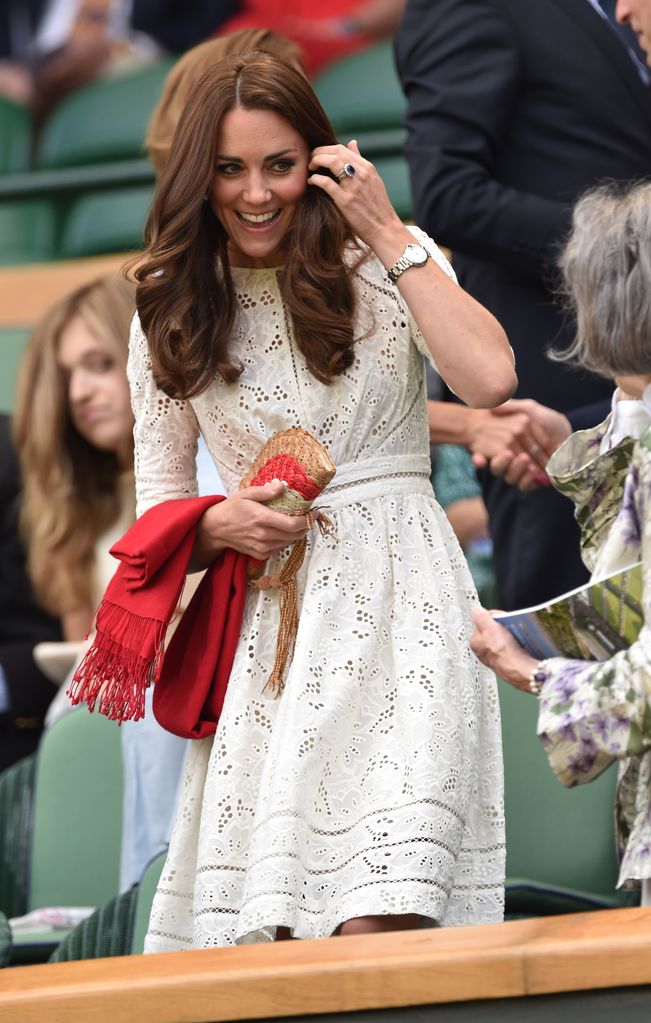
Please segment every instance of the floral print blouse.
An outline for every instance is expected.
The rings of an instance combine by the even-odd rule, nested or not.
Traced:
[[[616,809],[617,841],[621,864],[618,885],[651,877],[651,426],[636,441],[629,437],[602,455],[599,448],[609,424],[609,419],[598,427],[573,434],[549,461],[548,470],[557,488],[575,502],[577,520],[581,528],[583,559],[595,577],[602,577],[641,559],[643,568],[645,623],[635,644],[603,663],[554,658],[547,661],[547,678],[541,690],[538,731],[552,768],[566,787],[591,781],[615,760],[620,762]]]

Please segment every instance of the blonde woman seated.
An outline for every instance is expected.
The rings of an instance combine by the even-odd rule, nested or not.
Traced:
[[[643,903],[651,902],[651,539],[651,185],[645,183],[620,196],[606,188],[588,193],[576,207],[573,230],[560,263],[577,321],[577,339],[564,357],[613,379],[618,386],[611,416],[599,427],[573,434],[548,462],[548,471],[558,489],[573,500],[582,532],[583,558],[595,577],[602,577],[641,559],[643,566],[645,624],[636,643],[604,663],[555,658],[537,663],[487,611],[475,611],[476,631],[470,643],[477,656],[514,687],[540,696],[538,732],[552,767],[563,784],[570,786],[591,781],[616,759],[620,762],[616,810],[617,837],[621,862],[619,885],[642,886]]]
[[[21,365],[14,430],[23,476],[22,524],[27,547],[28,570],[37,596],[44,607],[60,618],[66,643],[36,647],[44,666],[61,682],[83,649],[95,608],[118,563],[108,554],[111,546],[133,522],[135,515],[133,464],[133,422],[126,371],[129,328],[135,309],[134,285],[117,277],[100,279],[73,292],[50,309],[31,336]],[[125,889],[138,880],[148,860],[166,847],[186,748],[184,741],[160,729],[150,713],[145,721],[126,725],[121,732],[125,783],[121,869],[121,888]],[[63,684],[57,697],[58,713],[70,710]]]

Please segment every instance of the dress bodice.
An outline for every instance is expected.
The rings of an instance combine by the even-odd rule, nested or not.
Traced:
[[[423,355],[430,356],[421,333],[398,290],[388,282],[383,266],[370,255],[354,274],[357,303],[355,323],[356,357],[353,366],[327,386],[312,375],[295,341],[291,321],[279,290],[278,269],[232,269],[238,308],[230,349],[244,368],[239,379],[230,384],[217,377],[202,394],[187,401],[174,401],[158,390],[152,378],[146,339],[136,317],[132,331],[129,372],[136,419],[136,467],[139,512],[165,498],[188,496],[195,494],[194,446],[201,431],[228,492],[234,491],[263,444],[278,430],[301,425],[325,442],[337,466],[373,460],[375,464],[412,455],[430,457],[423,378]],[[442,254],[426,236],[421,236],[438,262],[452,273]]]

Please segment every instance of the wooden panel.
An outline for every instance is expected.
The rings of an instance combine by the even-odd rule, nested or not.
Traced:
[[[89,1023],[137,1023],[150,1017],[160,1023],[201,1023],[342,1012],[398,1006],[430,1005],[612,987],[651,984],[651,910],[628,909],[605,912],[525,920],[483,927],[418,931],[149,956],[108,959],[10,969],[0,972],[0,1023],[66,1023],[73,1018]]]
[[[159,1023],[230,1020],[341,1011],[490,997],[497,986],[503,995],[516,995],[522,988],[521,962],[512,953],[513,930],[498,924],[489,943],[478,928],[455,931],[433,930],[269,945],[19,968],[0,972],[0,1022],[41,1023],[67,1023],[70,1019],[130,1023],[153,1017]]]
[[[651,960],[648,943],[651,939],[651,908],[631,908],[620,911],[570,915],[566,917],[548,918],[549,926],[547,931],[528,947],[526,958],[526,984],[529,992],[538,994],[615,986],[643,985],[651,983]]]
[[[0,268],[0,327],[32,327],[47,310],[52,303],[77,287],[104,274],[120,271],[128,257],[122,253],[85,259],[5,268]]]

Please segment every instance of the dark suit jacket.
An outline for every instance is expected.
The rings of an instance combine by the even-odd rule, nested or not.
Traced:
[[[640,179],[651,171],[651,97],[622,41],[585,0],[410,0],[396,42],[397,67],[408,99],[406,150],[411,170],[416,222],[454,252],[454,266],[464,287],[499,318],[515,351],[520,395],[565,411],[608,399],[613,385],[593,375],[553,363],[545,356],[549,345],[562,346],[571,338],[571,328],[554,298],[556,257],[570,228],[573,203],[584,190],[599,181]],[[570,505],[551,491],[525,496],[493,478],[485,480],[485,495],[491,519],[501,602],[510,608],[541,601],[580,583],[585,577]]]
[[[0,716],[0,769],[35,750],[41,731],[44,714],[56,691],[55,686],[37,668],[32,656],[33,646],[39,641],[61,639],[59,623],[51,618],[37,605],[26,574],[24,552],[18,533],[19,469],[10,434],[8,416],[0,415],[0,660],[8,686],[11,703],[10,713]]]

